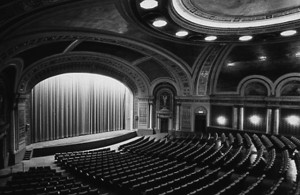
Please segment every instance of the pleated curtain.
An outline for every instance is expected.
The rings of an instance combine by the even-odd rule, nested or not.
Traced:
[[[112,131],[126,129],[130,128],[132,121],[133,97],[131,91],[123,84],[111,78],[99,75],[91,74],[80,74],[75,73],[71,74],[65,74],[53,77],[43,81],[38,84],[33,88],[31,96],[32,114],[32,130],[31,134],[33,142],[48,141],[68,137]]]

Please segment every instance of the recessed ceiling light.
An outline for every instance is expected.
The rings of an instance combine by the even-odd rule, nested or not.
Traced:
[[[288,31],[284,31],[280,33],[280,35],[285,37],[290,36],[292,36],[296,34],[298,32],[295,30],[286,30]]]
[[[156,19],[152,24],[153,26],[158,27],[162,27],[167,25],[167,21],[166,21],[162,19]]]
[[[140,3],[140,7],[144,9],[152,9],[158,6],[158,2],[155,0],[144,0]]]
[[[213,41],[217,39],[217,37],[215,36],[209,36],[205,37],[205,40],[208,41]]]
[[[183,37],[188,35],[188,32],[184,30],[181,30],[177,32],[176,33],[175,35],[179,37]]]
[[[253,37],[248,35],[247,36],[243,36],[239,37],[239,40],[242,41],[250,41]]]

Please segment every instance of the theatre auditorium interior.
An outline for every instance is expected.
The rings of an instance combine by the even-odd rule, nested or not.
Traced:
[[[300,0],[0,0],[0,194],[31,195],[220,195],[300,195]]]

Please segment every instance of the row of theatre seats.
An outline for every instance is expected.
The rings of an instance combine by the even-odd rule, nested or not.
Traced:
[[[121,145],[117,151],[106,149],[60,153],[55,154],[56,163],[64,169],[76,176],[94,185],[109,187],[119,191],[119,194],[168,195],[174,194],[183,195],[213,194],[222,195],[231,195],[236,194],[245,195],[276,194],[281,195],[300,194],[300,155],[298,151],[300,147],[299,138],[242,132],[212,133],[192,135],[169,135],[160,139],[148,137],[141,137],[126,144]],[[290,173],[294,166],[294,174]]]
[[[54,169],[51,169],[50,166],[46,166],[42,167],[30,167],[28,171],[24,172],[19,172],[13,173],[11,180],[7,181],[6,185],[0,188],[0,194],[7,195],[11,194],[16,195],[59,195],[57,194],[66,195],[99,195],[99,192],[98,188],[90,186],[90,185],[83,182],[73,177],[63,175],[62,172],[58,172]]]

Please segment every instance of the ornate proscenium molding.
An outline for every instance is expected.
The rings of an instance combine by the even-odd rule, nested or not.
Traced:
[[[113,59],[109,56],[78,53],[73,52],[66,55],[58,55],[48,58],[39,61],[32,65],[23,73],[18,86],[18,93],[27,93],[39,82],[49,77],[64,73],[73,72],[84,72],[101,74],[109,76],[117,79],[122,82],[130,88],[134,94],[139,95],[148,95],[149,89],[149,85],[140,74],[139,72],[129,65],[115,59]]]

